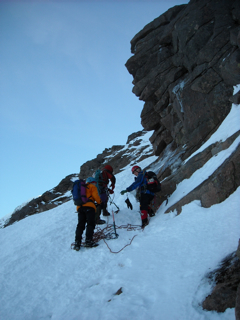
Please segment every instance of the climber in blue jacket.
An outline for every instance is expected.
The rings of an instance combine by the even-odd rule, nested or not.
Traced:
[[[148,211],[151,210],[149,206],[154,197],[155,194],[146,188],[147,183],[147,179],[144,172],[142,170],[139,166],[133,166],[132,168],[132,172],[136,177],[134,182],[125,190],[121,191],[121,195],[123,195],[127,192],[133,191],[134,190],[138,188],[140,189],[140,208],[141,214],[142,228],[144,228],[148,223]],[[155,215],[152,211],[151,216]]]

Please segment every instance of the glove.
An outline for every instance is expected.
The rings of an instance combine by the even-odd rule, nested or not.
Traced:
[[[123,190],[119,193],[122,195],[123,195],[127,192],[129,192],[127,190]]]
[[[114,192],[112,189],[108,189],[108,192],[111,194],[115,193]]]
[[[131,209],[132,211],[133,208],[131,203],[129,199],[127,198],[125,201],[127,205],[127,207]]]

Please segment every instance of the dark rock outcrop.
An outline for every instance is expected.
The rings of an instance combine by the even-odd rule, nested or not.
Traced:
[[[237,295],[237,291],[240,281],[240,260],[236,257],[236,253],[234,252],[227,257],[221,262],[220,267],[208,274],[207,277],[209,281],[213,283],[213,289],[210,295],[206,297],[202,304],[203,309],[210,311],[224,312],[228,308],[234,308],[236,304]]]
[[[77,175],[75,174],[71,174],[66,177],[54,188],[44,193],[40,196],[31,200],[26,204],[21,207],[15,209],[14,213],[11,216],[5,223],[4,227],[6,227],[31,215],[35,214],[52,209],[70,200],[72,195],[66,193],[71,190],[72,186],[72,179],[76,179]]]
[[[175,204],[169,208],[166,212],[167,213],[176,209],[178,214],[181,212],[182,206],[195,200],[201,200],[201,206],[207,208],[215,204],[223,201],[231,194],[235,191],[240,184],[240,143],[235,151],[224,162],[210,177]],[[218,152],[227,149],[235,140],[240,134],[240,132],[238,132],[223,142],[219,143],[215,143],[193,157],[185,164],[184,164],[174,173],[165,180],[162,184],[162,196],[165,197],[173,192],[176,188],[177,184],[184,180],[189,178],[195,171],[199,169],[213,156],[217,156]]]
[[[101,169],[107,164],[112,166],[114,170],[114,175],[120,172],[122,168],[123,168],[135,159],[135,161],[140,161],[148,157],[153,155],[152,146],[150,152],[145,153],[144,151],[147,147],[136,148],[140,143],[142,139],[141,138],[147,131],[143,130],[132,134],[128,136],[127,142],[126,146],[114,146],[111,148],[106,149],[94,159],[86,162],[80,168],[80,177],[84,179],[88,177],[93,175],[96,170]]]
[[[240,284],[239,282],[236,296],[235,314],[236,320],[240,320]],[[240,261],[240,238],[239,240],[238,247],[236,253],[236,255]]]
[[[230,111],[233,86],[240,83],[240,49],[239,2],[235,0],[205,0],[201,1],[193,0],[187,5],[175,6],[147,25],[131,40],[131,50],[134,55],[125,63],[129,73],[133,75],[133,91],[139,99],[145,101],[144,107],[141,114],[142,124],[146,130],[155,130],[151,140],[156,155],[158,155],[173,141],[180,146],[185,145],[185,152],[188,152],[188,156],[198,148],[218,127]]]

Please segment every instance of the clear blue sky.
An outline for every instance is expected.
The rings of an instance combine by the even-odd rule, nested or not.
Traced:
[[[67,175],[78,172],[83,163],[94,158],[106,148],[119,144],[125,144],[129,134],[142,129],[140,117],[143,104],[132,92],[132,78],[125,66],[126,61],[131,57],[130,40],[147,24],[173,6],[189,2],[176,0],[140,1],[117,1],[0,1],[0,139],[1,161],[0,217],[10,213],[18,206],[54,187]]]

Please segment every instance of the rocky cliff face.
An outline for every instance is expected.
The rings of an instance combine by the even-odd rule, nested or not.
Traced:
[[[235,0],[205,0],[201,1],[193,0],[186,5],[175,6],[143,28],[131,41],[131,50],[134,55],[125,63],[129,73],[133,75],[133,93],[145,102],[141,115],[141,121],[145,130],[155,130],[150,140],[153,145],[155,155],[159,156],[159,161],[167,152],[169,160],[178,158],[178,165],[176,169],[176,161],[168,161],[161,169],[159,173],[160,180],[165,179],[163,185],[163,200],[176,189],[176,184],[193,173],[196,169],[200,167],[224,145],[234,141],[239,132],[227,142],[221,142],[213,145],[184,166],[184,161],[196,150],[214,133],[230,111],[232,102],[239,103],[240,91],[233,97],[233,86],[240,83],[240,2]],[[202,201],[202,206],[208,206],[223,201],[239,184],[239,149],[234,161],[230,160],[236,170],[233,175],[232,182],[224,191],[222,196],[221,185],[201,189],[194,197]],[[207,201],[203,201],[203,193],[209,193],[209,189],[214,196]],[[193,194],[189,199],[185,199],[186,203],[193,199]],[[225,169],[219,170],[226,173],[226,164]],[[177,207],[180,212],[181,204]]]
[[[129,73],[133,75],[133,93],[141,100],[145,101],[144,107],[141,114],[141,121],[145,130],[154,130],[154,134],[150,137],[156,155],[160,155],[167,146],[172,143],[176,147],[185,145],[185,158],[199,147],[217,128],[229,112],[231,105],[230,99],[233,92],[233,85],[240,83],[240,5],[238,0],[200,0],[191,0],[188,5],[175,6],[146,26],[131,40],[131,50],[134,55],[125,63]]]
[[[235,133],[225,141],[218,141],[192,157],[189,161],[184,162],[196,150],[217,130],[230,111],[232,102],[236,104],[240,104],[240,91],[233,96],[233,86],[240,83],[240,0],[191,0],[187,5],[175,6],[143,28],[131,41],[131,51],[134,55],[127,61],[126,66],[129,72],[133,77],[133,93],[145,102],[141,115],[141,122],[145,130],[155,130],[150,140],[153,145],[155,155],[159,156],[159,162],[166,160],[162,165],[158,175],[162,183],[162,194],[159,204],[166,199],[176,189],[176,185],[189,177],[220,151],[229,148],[239,135],[239,131]],[[231,155],[210,177],[171,207],[165,213],[175,210],[180,214],[182,206],[194,200],[200,200],[202,206],[207,208],[226,199],[240,184],[240,144]],[[223,263],[220,269],[216,270],[210,277],[216,285],[212,293],[203,303],[203,308],[220,312],[235,306],[237,288],[240,281],[238,269],[239,265],[238,258],[232,253],[232,260],[226,259],[227,263]]]

